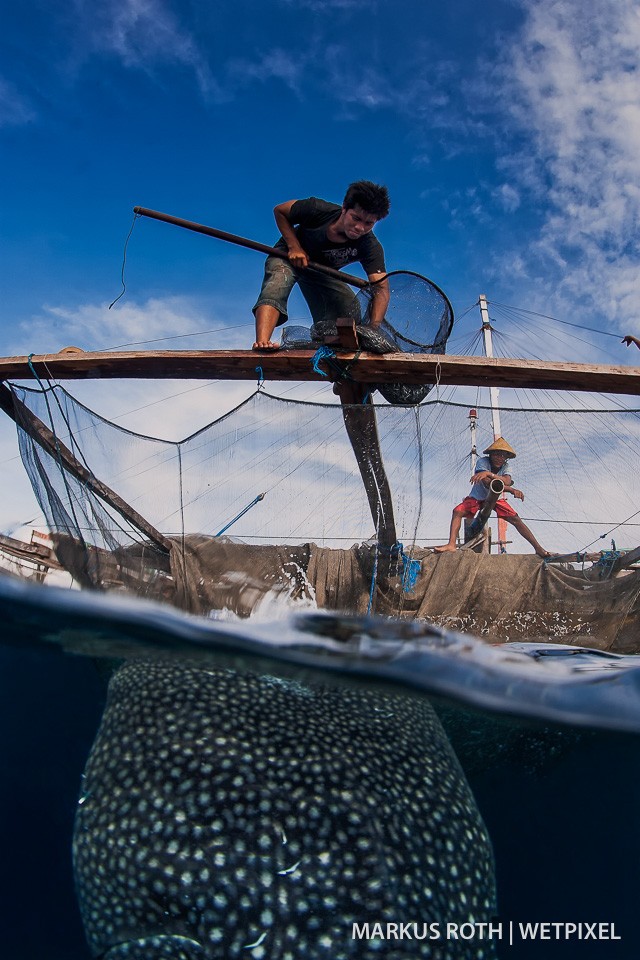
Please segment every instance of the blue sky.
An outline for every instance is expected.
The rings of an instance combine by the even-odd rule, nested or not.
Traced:
[[[347,183],[361,177],[388,184],[393,212],[378,228],[390,269],[416,269],[444,287],[460,317],[484,291],[492,299],[613,333],[640,332],[638,315],[640,179],[640,13],[635,0],[591,0],[588,17],[582,0],[279,0],[222,2],[153,0],[71,0],[2,2],[0,77],[2,304],[0,348],[3,354],[55,351],[71,343],[90,349],[164,337],[197,335],[161,345],[246,346],[253,340],[250,312],[262,274],[260,255],[151,221],[137,221],[128,249],[126,296],[110,311],[106,307],[120,291],[122,249],[136,203],[273,243],[273,204],[311,194],[340,201]],[[540,348],[551,359],[597,359],[637,362],[614,338],[595,335],[561,349],[553,339]],[[118,408],[118,390],[109,393],[120,413],[136,405],[128,387]],[[0,459],[14,457],[16,441],[4,431]],[[197,393],[185,416],[206,422]],[[477,315],[461,319],[461,330],[479,325]],[[163,383],[153,396],[173,392]]]

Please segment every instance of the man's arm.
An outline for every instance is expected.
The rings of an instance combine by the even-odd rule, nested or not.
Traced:
[[[640,349],[640,340],[632,335],[628,335],[623,338],[621,342],[629,346],[633,343]]]
[[[294,267],[305,268],[308,264],[308,256],[300,244],[294,229],[290,216],[292,207],[296,200],[291,200],[279,204],[274,207],[273,213],[279,230],[287,245],[289,260]]]
[[[373,286],[372,288],[373,298],[371,306],[369,325],[375,328],[379,326],[385,318],[385,314],[389,303],[390,297],[389,285],[386,279],[386,273],[374,273],[368,275],[368,280]]]
[[[502,475],[493,472],[489,470],[481,470],[471,477],[470,483],[483,482],[488,486],[493,479],[498,479],[504,482],[506,492],[512,492],[513,480],[511,476],[506,474]]]

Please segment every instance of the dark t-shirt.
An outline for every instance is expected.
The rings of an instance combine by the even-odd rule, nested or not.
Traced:
[[[361,263],[367,275],[386,272],[383,247],[372,232],[354,240],[350,240],[340,243],[335,243],[327,239],[327,227],[340,216],[341,206],[315,197],[304,199],[295,201],[290,210],[289,219],[297,227],[295,231],[302,247],[312,261],[338,269],[356,261]],[[277,243],[282,246],[284,239]]]

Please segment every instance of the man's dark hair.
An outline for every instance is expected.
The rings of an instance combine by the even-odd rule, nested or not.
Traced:
[[[375,216],[378,220],[385,218],[389,214],[390,202],[386,186],[376,184],[366,180],[360,180],[349,185],[343,203],[344,209],[352,209],[357,205],[361,207],[363,211]]]

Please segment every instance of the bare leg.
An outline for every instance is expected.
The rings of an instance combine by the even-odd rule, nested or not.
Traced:
[[[275,328],[280,315],[278,309],[269,304],[262,304],[255,310],[256,330],[256,340],[253,345],[253,350],[269,350],[274,351],[279,349],[279,344],[271,341],[271,337]]]
[[[457,550],[456,543],[464,514],[454,510],[452,516],[450,528],[450,534],[448,543],[442,546],[438,546],[434,548],[434,552],[438,553],[451,552]]]
[[[514,519],[506,517],[505,519],[513,525],[523,538],[529,542],[533,547],[537,555],[541,557],[546,557],[551,556],[550,552],[548,551],[539,543],[530,529],[520,518]]]

